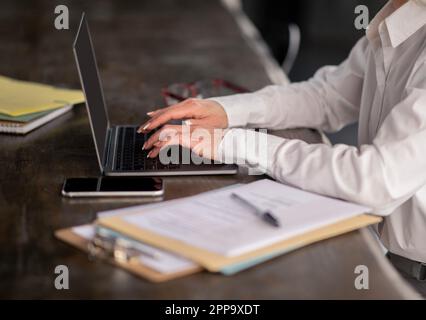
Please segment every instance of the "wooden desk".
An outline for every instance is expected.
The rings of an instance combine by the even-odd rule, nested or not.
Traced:
[[[162,284],[152,284],[102,262],[90,262],[84,254],[55,239],[53,233],[55,229],[87,223],[93,220],[97,211],[142,203],[131,199],[118,200],[66,200],[59,195],[65,177],[97,175],[99,171],[86,112],[83,106],[78,106],[69,114],[24,137],[0,135],[0,298],[121,298],[156,299],[183,298],[212,299],[243,298],[253,299],[312,298],[402,298],[415,296],[394,273],[378,252],[368,233],[359,231],[318,243],[268,262],[232,277],[203,273]],[[223,78],[255,90],[270,83],[257,56],[249,49],[231,15],[216,1],[91,1],[84,5],[76,1],[69,7],[71,16],[71,30],[58,32],[53,26],[53,4],[49,1],[1,1],[0,10],[0,74],[22,79],[80,88],[71,46],[82,9],[87,11],[103,81],[109,113],[114,124],[141,123],[147,111],[162,105],[160,89],[170,83],[210,78]],[[166,200],[189,195],[223,186],[253,179],[241,171],[239,175],[227,176],[166,178]],[[68,265],[70,272],[70,291],[59,291],[54,288],[54,267],[60,264]],[[359,291],[354,288],[354,267],[360,264],[368,266],[370,271],[370,290]],[[319,137],[308,129],[283,133],[319,143]]]

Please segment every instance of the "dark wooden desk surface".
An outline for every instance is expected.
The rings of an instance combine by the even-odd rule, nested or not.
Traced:
[[[187,298],[216,299],[229,298],[270,299],[293,298],[403,298],[412,296],[377,251],[368,233],[359,231],[318,243],[273,260],[231,277],[203,273],[161,284],[152,284],[102,262],[90,262],[84,254],[55,239],[53,233],[55,229],[87,223],[93,220],[97,211],[142,203],[135,200],[67,200],[60,196],[60,189],[65,177],[98,175],[98,169],[86,112],[83,106],[77,106],[71,113],[24,137],[0,135],[0,298],[136,298],[140,299]],[[71,26],[70,31],[56,31],[53,26],[54,3],[50,1],[2,1],[0,5],[0,74],[12,77],[75,88],[79,88],[78,77],[71,50],[71,46],[81,12],[85,10],[88,15],[104,86],[110,116],[114,124],[141,123],[147,111],[162,105],[160,89],[170,83],[211,78],[224,78],[252,89],[256,89],[270,83],[257,56],[249,49],[233,19],[217,1],[185,1],[140,1],[73,1],[70,6]],[[249,176],[242,170],[238,176],[227,176],[166,178],[166,199],[176,198],[255,178]],[[60,264],[68,265],[70,272],[70,291],[59,291],[54,288],[54,267]],[[370,290],[359,291],[354,288],[354,267],[361,264],[368,266],[370,271]],[[283,133],[315,142],[320,138],[311,131],[303,130]]]

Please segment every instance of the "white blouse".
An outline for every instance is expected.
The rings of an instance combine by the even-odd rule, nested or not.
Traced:
[[[219,147],[227,162],[244,161],[258,167],[277,180],[317,193],[359,203],[374,208],[375,213],[385,216],[384,221],[377,229],[383,244],[393,253],[426,263],[426,7],[410,0],[397,10],[392,0],[373,19],[364,37],[356,44],[346,61],[337,67],[323,67],[309,81],[283,86],[269,86],[257,92],[216,98],[212,98],[223,106],[227,114],[230,127],[235,128],[228,131]],[[237,127],[278,129],[308,127],[334,132],[355,121],[359,122],[359,146],[315,144],[311,145],[299,140],[289,140],[262,133],[254,133]],[[267,142],[267,148],[262,152],[255,152],[258,142],[264,138]]]

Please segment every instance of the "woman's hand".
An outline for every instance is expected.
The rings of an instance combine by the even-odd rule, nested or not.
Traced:
[[[215,128],[206,128],[198,126],[176,125],[165,125],[151,136],[146,142],[142,148],[146,150],[151,150],[148,154],[149,158],[157,157],[160,153],[160,151],[171,145],[180,145],[184,147],[189,148],[198,156],[214,160],[220,161],[218,152],[218,148],[227,130]]]
[[[165,108],[150,112],[147,114],[151,119],[140,127],[138,130],[139,133],[145,133],[162,126],[172,120],[185,120],[184,124],[194,126],[199,126],[211,128],[219,128],[223,129],[228,127],[228,121],[226,113],[222,106],[218,103],[212,100],[192,99],[188,99],[180,103]]]

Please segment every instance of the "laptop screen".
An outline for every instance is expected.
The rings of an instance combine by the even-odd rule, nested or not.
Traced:
[[[86,105],[88,112],[93,136],[94,136],[96,150],[101,170],[103,169],[103,161],[106,144],[106,137],[109,126],[109,122],[101,82],[99,76],[95,55],[88,26],[84,12],[81,19],[80,25],[74,44],[74,52],[80,76],[80,80],[86,97]]]

